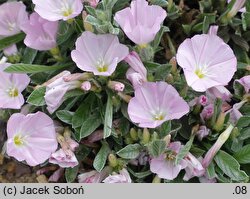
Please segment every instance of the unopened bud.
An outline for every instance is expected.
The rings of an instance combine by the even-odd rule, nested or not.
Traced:
[[[118,92],[122,92],[124,90],[125,86],[123,83],[115,81],[109,81],[108,83],[108,87],[113,90]]]
[[[85,91],[89,91],[91,88],[91,83],[88,81],[86,81],[81,84],[81,89]]]
[[[156,175],[153,180],[152,183],[161,183],[161,178],[158,177],[158,175]]]
[[[109,165],[114,168],[115,167],[118,165],[117,159],[115,155],[111,154],[108,156]]]
[[[171,140],[171,135],[170,134],[166,136],[162,139],[165,141],[166,145],[167,146],[168,146]]]
[[[143,129],[142,142],[144,144],[148,144],[150,140],[150,133],[148,129],[146,128]]]
[[[225,119],[226,114],[222,112],[219,114],[219,116],[214,126],[214,130],[218,132],[219,132],[223,129],[224,125]]]
[[[135,129],[133,128],[131,128],[130,131],[130,135],[133,141],[137,141],[138,139],[138,135]]]

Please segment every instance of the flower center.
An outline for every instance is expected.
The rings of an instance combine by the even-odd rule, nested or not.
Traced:
[[[98,72],[104,72],[108,71],[108,67],[107,64],[105,64],[104,60],[100,59],[101,60],[97,61],[96,67],[97,67]]]
[[[205,77],[205,76],[204,72],[200,69],[197,69],[195,72],[196,75],[201,79]]]
[[[164,119],[164,115],[162,114],[158,114],[154,115],[154,120],[159,121],[163,120]]]
[[[67,0],[62,0],[61,3],[61,8],[62,14],[65,18],[66,17],[70,16],[73,12],[72,6],[71,6]]]
[[[171,152],[166,155],[166,160],[174,160],[176,157],[176,153],[175,152]]]
[[[8,91],[8,95],[11,97],[17,97],[19,93],[18,94],[18,89],[16,88],[10,88]]]
[[[15,145],[21,147],[19,146],[23,146],[25,143],[25,137],[21,136],[23,135],[17,134],[19,135],[15,135],[13,139]]]
[[[62,12],[62,13],[64,17],[66,17],[70,16],[73,12],[74,11],[70,8],[67,9]]]
[[[15,28],[16,27],[16,23],[14,23],[8,22],[8,29],[9,31],[13,31]]]

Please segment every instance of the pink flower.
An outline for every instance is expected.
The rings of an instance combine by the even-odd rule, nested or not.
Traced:
[[[206,91],[206,94],[211,101],[213,101],[217,98],[222,99],[224,101],[230,101],[232,97],[232,95],[228,89],[227,89],[223,86],[216,86],[211,88]]]
[[[226,142],[230,135],[234,127],[230,124],[228,128],[222,133],[220,135],[215,143],[209,150],[206,154],[204,160],[203,158],[202,164],[204,168],[207,168],[213,159],[214,157],[223,145]]]
[[[175,88],[168,84],[164,82],[155,82],[157,83],[149,82],[145,82],[142,86],[137,88],[135,91],[135,96],[130,101],[128,105],[128,113],[131,120],[135,123],[139,123],[139,127],[151,128],[155,128],[159,126],[163,123],[168,120],[177,119],[181,118],[182,116],[189,112],[189,107],[187,103],[181,98]]]
[[[250,89],[250,75],[246,76],[245,76],[238,80],[235,81],[239,82],[244,88],[246,93],[249,93]]]
[[[6,67],[10,66],[10,64],[6,63],[4,64],[0,64],[0,78],[2,82],[1,81],[0,92],[0,108],[8,109],[20,109],[24,103],[24,98],[21,92],[24,91],[29,84],[30,80],[29,76],[25,74],[15,74],[7,73],[3,71]]]
[[[206,126],[200,126],[198,132],[196,134],[199,140],[202,141],[203,138],[208,136],[210,132],[210,128],[209,130]]]
[[[42,163],[46,161],[50,156],[57,148],[58,142],[57,144],[55,128],[53,122],[51,118],[45,114],[41,112],[36,112],[38,113],[25,115],[18,113],[13,114],[10,118],[7,125],[7,133],[8,137],[7,144],[7,154],[15,158],[19,161],[26,161],[29,166],[35,166]]]
[[[55,47],[56,47],[56,38],[58,27],[58,22],[52,22],[42,18],[36,13],[35,12],[30,15],[30,20],[25,23],[22,26],[23,31],[26,33],[26,37],[24,41],[25,45],[31,48],[38,50],[49,50]]]
[[[160,29],[161,28],[161,24],[164,20],[166,18],[167,14],[165,10],[159,6],[153,5],[149,6],[147,1],[145,0],[135,0],[131,2],[131,6],[130,8],[126,8],[116,13],[114,18],[116,21],[121,27],[129,39],[133,41],[135,43],[139,45],[143,45],[147,44],[152,41],[153,41],[156,35]]]
[[[73,60],[80,69],[84,71],[92,72],[95,74],[93,75],[109,76],[115,71],[117,64],[125,58],[129,54],[128,48],[124,45],[119,43],[118,37],[114,35],[110,34],[105,34],[97,35],[91,32],[86,31],[76,40],[76,49],[72,51],[71,56]]]
[[[128,172],[126,169],[123,169],[119,171],[119,174],[115,173],[114,173],[103,180],[104,183],[132,183],[132,181]]]
[[[59,150],[52,154],[51,155],[50,160],[49,158],[49,162],[54,164],[58,164],[60,167],[65,168],[71,167],[72,168],[78,165],[79,164],[77,159],[76,158],[74,153],[70,150],[68,150],[64,151],[63,149],[59,149]]]
[[[16,44],[14,44],[8,47],[3,50],[4,55],[8,57],[14,55],[16,55],[18,52]]]
[[[233,17],[234,16],[238,13],[236,12],[244,12],[242,13],[246,12],[246,7],[244,7],[244,5],[246,1],[247,0],[236,0],[232,8],[228,14],[228,15]],[[228,3],[232,2],[230,1],[232,0],[227,0]]]
[[[183,68],[187,83],[191,87],[196,91],[203,92],[212,87],[219,86],[227,85],[232,78],[236,70],[237,62],[236,58],[232,50],[222,39],[215,35],[211,34],[204,34],[200,35],[196,35],[190,39],[186,39],[180,46],[177,53],[177,61],[179,65]]]
[[[93,170],[89,172],[83,173],[78,176],[78,182],[81,183],[100,183],[107,177],[109,172],[110,172],[110,168],[109,167],[105,167],[100,173],[94,170]]]
[[[181,143],[179,142],[171,142],[168,148],[171,150],[171,151],[156,158],[153,158],[150,163],[150,168],[151,172],[155,173],[161,178],[169,180],[172,180],[176,178],[181,170],[187,167],[187,164],[185,160],[181,160],[180,162],[181,163],[177,165],[176,166],[175,161],[176,154],[178,154],[181,148]]]
[[[125,60],[130,66],[126,74],[126,78],[130,81],[135,89],[139,86],[143,84],[143,83],[147,81],[147,71],[142,62],[138,54],[134,51],[133,50],[125,59]]]
[[[186,181],[187,181],[192,178],[196,176],[196,177],[200,177],[204,175],[205,171],[205,170],[202,165],[200,161],[190,153],[189,152],[185,158],[184,157],[185,162],[186,160],[187,166],[185,169],[186,173],[183,179]]]
[[[89,3],[90,5],[91,6],[95,8],[96,8],[100,0],[83,0]]]
[[[74,81],[66,82],[64,81],[64,77],[66,77],[71,74],[70,73],[69,71],[65,71],[65,73],[57,79],[48,85],[46,87],[45,99],[47,106],[48,111],[52,114],[54,112],[58,109],[63,102],[64,100],[64,95],[70,90],[72,90],[76,88],[80,88],[81,84],[82,83],[76,80]]]
[[[200,114],[201,119],[204,121],[209,119],[213,116],[214,110],[214,105],[212,104],[208,104],[210,105],[205,106],[201,113]]]
[[[50,21],[57,21],[62,19],[62,20],[66,21],[75,17],[79,15],[83,9],[83,5],[81,0],[42,0],[44,1],[38,0],[33,0],[31,1],[35,4],[35,8],[34,9],[41,17]]]
[[[230,121],[231,123],[236,125],[239,119],[243,116],[239,110],[247,101],[248,100],[244,100],[238,103],[234,104],[232,108],[226,112],[226,114],[230,114]]]
[[[20,2],[7,2],[0,5],[0,20],[1,18],[0,25],[0,36],[5,36],[3,37],[11,36],[17,34],[21,32],[21,25],[27,21],[28,19],[28,14],[26,11],[26,7],[23,3],[19,1]]]

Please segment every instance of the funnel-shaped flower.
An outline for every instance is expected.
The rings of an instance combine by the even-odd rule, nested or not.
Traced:
[[[228,89],[223,86],[216,86],[211,88],[206,91],[206,94],[211,101],[213,102],[216,98],[222,99],[224,101],[230,101],[232,97],[232,95]]]
[[[136,88],[141,85],[142,85],[142,83],[147,81],[147,71],[142,62],[138,54],[134,51],[133,50],[125,59],[125,60],[130,66],[126,74],[126,78],[131,82],[134,88]]]
[[[21,92],[26,89],[30,81],[30,79],[28,75],[24,74],[13,74],[4,72],[3,70],[11,64],[0,64],[0,77],[1,81],[0,88],[0,108],[19,109],[21,108],[24,103],[24,98]]]
[[[58,27],[58,22],[52,22],[42,18],[36,13],[35,12],[30,15],[30,20],[23,24],[22,28],[25,33],[26,33],[26,37],[24,41],[25,45],[31,48],[38,50],[49,50],[55,47],[56,47],[56,38]]]
[[[245,9],[244,5],[246,1],[247,0],[236,0],[232,8],[228,14],[228,16],[232,17],[236,15],[238,11],[239,12],[246,12],[246,7]],[[232,0],[227,0],[228,3],[232,2],[230,1]]]
[[[176,178],[181,170],[187,167],[187,163],[186,161],[182,159],[178,165],[175,164],[175,160],[176,156],[179,152],[182,146],[180,142],[173,142],[168,145],[169,152],[165,154],[163,154],[156,158],[153,158],[150,163],[150,168],[151,172],[155,173],[161,178],[169,180],[172,180]]]
[[[26,161],[29,166],[35,166],[42,163],[46,161],[50,156],[57,148],[58,142],[57,144],[55,128],[52,119],[45,114],[41,112],[36,112],[38,113],[25,115],[19,113],[13,114],[10,118],[7,125],[7,133],[8,137],[7,144],[7,155],[14,157],[19,161]]]
[[[131,183],[132,181],[128,172],[126,169],[123,169],[119,171],[119,174],[115,173],[114,173],[103,180],[104,183]]]
[[[142,86],[138,87],[135,91],[135,96],[130,101],[128,107],[128,113],[131,120],[135,123],[139,123],[139,127],[151,128],[155,128],[159,126],[163,123],[168,120],[177,119],[181,118],[182,116],[189,112],[189,107],[187,103],[183,100],[175,89],[175,88],[168,84],[164,82],[155,82],[157,83],[149,82],[145,82]]]
[[[211,34],[204,34],[200,35],[196,35],[190,39],[186,39],[180,46],[177,53],[177,61],[179,65],[183,68],[187,83],[191,87],[196,91],[203,92],[212,87],[217,86],[227,85],[232,78],[236,70],[237,62],[236,58],[232,50],[222,39],[215,35]]]
[[[68,76],[71,73],[68,71],[64,71],[64,74],[54,81],[48,85],[46,87],[45,99],[47,106],[48,111],[52,114],[54,112],[58,109],[63,102],[64,100],[64,96],[67,92],[76,88],[80,88],[81,86],[81,82],[76,80],[75,81],[65,82],[63,78]]]
[[[3,37],[10,36],[11,36],[21,32],[21,25],[27,21],[28,19],[28,14],[26,11],[26,6],[21,2],[7,2],[0,5],[0,36],[5,36]]]
[[[97,35],[91,32],[86,31],[76,40],[76,50],[72,50],[71,56],[73,60],[80,69],[84,71],[92,72],[96,75],[106,76],[110,76],[115,70],[118,63],[124,59],[129,53],[128,49],[124,44],[120,44],[117,36],[111,34],[107,34]]]
[[[115,14],[115,19],[130,40],[139,45],[144,45],[154,40],[155,37],[159,30],[160,30],[161,24],[163,22],[167,15],[166,11],[162,8],[160,6],[154,5],[149,6],[147,1],[145,0],[135,0],[131,2],[131,6],[130,8],[126,8],[120,11]]]
[[[65,21],[73,18],[80,14],[83,8],[82,0],[37,0],[33,0],[31,1],[35,4],[35,8],[34,9],[41,17],[50,21],[56,21],[61,20],[61,19]]]
[[[72,151],[68,150],[66,152],[62,149],[57,150],[59,151],[54,152],[51,156],[49,160],[49,162],[54,164],[58,164],[60,167],[65,168],[71,167],[72,168],[78,165],[79,164],[74,153]]]

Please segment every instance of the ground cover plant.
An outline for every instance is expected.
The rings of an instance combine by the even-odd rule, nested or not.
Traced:
[[[250,168],[250,77],[249,43],[250,39],[250,2],[245,0],[204,0],[198,1],[182,0],[53,0],[25,0],[21,1],[1,1],[0,8],[0,146],[0,182],[18,181],[25,182],[132,183],[162,183],[191,182],[212,183],[249,182]]]

